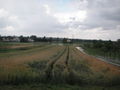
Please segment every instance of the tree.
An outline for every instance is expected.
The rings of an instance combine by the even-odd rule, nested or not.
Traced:
[[[0,34],[0,41],[2,41],[2,36]]]
[[[28,42],[28,37],[26,37],[20,36],[19,39],[20,37],[20,42]]]
[[[67,38],[63,38],[63,43],[67,43]]]
[[[48,40],[51,44],[53,40],[51,36]]]
[[[120,39],[118,39],[117,42],[120,46]]]
[[[37,36],[33,35],[29,37],[34,40],[36,43],[37,39]]]
[[[43,43],[44,42],[47,42],[47,40],[45,36],[42,38]]]

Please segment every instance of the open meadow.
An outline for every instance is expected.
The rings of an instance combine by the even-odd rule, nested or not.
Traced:
[[[62,44],[42,43],[9,43],[1,42],[0,45],[0,90],[119,90],[120,86],[120,67],[109,64],[89,55],[82,52],[75,48],[80,45],[74,44]]]

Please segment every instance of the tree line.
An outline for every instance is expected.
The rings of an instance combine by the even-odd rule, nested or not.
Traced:
[[[53,42],[62,43],[60,42],[65,43],[71,43],[72,39],[65,38],[51,37],[45,37],[47,36],[41,37],[37,37],[36,35],[26,36],[20,35],[22,36],[0,36],[0,41],[7,42],[47,42],[52,43]]]
[[[99,40],[95,40],[87,42],[83,42],[85,43],[83,45],[84,49],[88,50],[88,52],[92,52],[92,53],[97,55],[104,56],[106,58],[108,58],[120,60],[120,39],[116,40],[118,41],[113,41],[109,40],[107,41]]]

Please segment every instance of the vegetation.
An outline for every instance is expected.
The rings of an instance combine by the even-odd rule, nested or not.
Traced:
[[[19,85],[15,86],[17,85],[10,86],[12,85],[9,85],[5,86],[7,85],[0,87],[0,90],[119,90],[120,87],[119,86],[115,87],[107,87],[93,86],[85,86],[71,85],[73,86],[69,85],[65,85],[61,84],[60,85],[46,84],[47,85],[43,84],[29,84],[29,86],[26,84],[22,85]]]
[[[110,41],[106,41],[98,40],[100,41],[95,40],[91,42],[89,42],[83,43],[82,47],[84,48],[87,53],[100,57],[102,57],[107,60],[117,63],[120,63],[120,41],[119,40],[116,42]]]
[[[80,89],[85,90],[115,90],[119,89],[120,81],[120,76],[119,67],[113,66],[104,62],[100,61],[95,58],[86,55],[76,49],[76,45],[71,44],[66,42],[65,43],[60,45],[56,43],[52,44],[46,43],[17,43],[9,42],[11,43],[5,42],[1,42],[0,46],[1,50],[9,50],[4,52],[1,51],[0,54],[0,90],[4,89],[5,90],[10,90],[8,89],[17,90],[28,90],[26,89],[33,90],[54,90],[58,89],[67,90],[76,90]],[[84,43],[84,47],[88,48],[86,45]]]

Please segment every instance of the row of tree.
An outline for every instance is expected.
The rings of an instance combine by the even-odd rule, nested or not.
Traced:
[[[116,40],[118,41],[110,41],[112,40],[106,41],[98,40],[94,40],[90,42],[85,42],[84,44],[84,48],[88,49],[92,51],[92,50],[96,51],[94,53],[99,55],[100,53],[103,57],[104,56],[109,58],[118,59],[120,60],[120,39]]]
[[[43,36],[45,37],[38,37],[34,35],[30,36],[0,36],[0,41],[14,42],[50,42],[48,43],[57,42],[61,42],[65,43],[69,42],[69,43],[73,40],[66,38],[62,38],[48,37]]]

